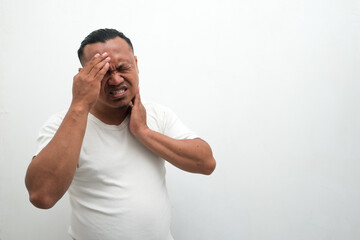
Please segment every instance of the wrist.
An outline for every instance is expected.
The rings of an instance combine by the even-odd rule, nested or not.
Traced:
[[[90,111],[90,109],[88,107],[81,104],[72,103],[69,108],[68,112],[76,115],[77,116],[85,116],[85,115],[87,116]]]
[[[141,142],[144,142],[151,134],[152,130],[150,129],[146,126],[143,127],[135,129],[137,130],[132,131],[133,135]]]

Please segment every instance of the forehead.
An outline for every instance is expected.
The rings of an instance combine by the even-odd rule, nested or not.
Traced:
[[[89,44],[84,47],[84,58],[85,62],[86,62],[91,59],[94,55],[98,53],[103,54],[101,53],[107,52],[111,58],[115,60],[115,59],[124,58],[126,59],[132,56],[133,56],[132,50],[131,49],[127,42],[123,39],[119,37],[115,37],[117,38],[110,39],[103,43],[102,42],[92,43],[94,44]]]

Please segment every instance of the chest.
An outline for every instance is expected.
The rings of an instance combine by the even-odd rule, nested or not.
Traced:
[[[102,129],[96,126],[89,126],[86,131],[81,150],[78,166],[74,180],[92,182],[96,185],[105,181],[132,182],[160,180],[164,178],[165,174],[164,164],[164,160],[155,155],[139,142],[130,132],[127,128],[119,130]]]

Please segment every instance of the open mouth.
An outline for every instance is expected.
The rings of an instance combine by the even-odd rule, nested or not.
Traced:
[[[114,90],[109,92],[110,94],[114,96],[124,93],[127,89],[128,88],[121,88],[123,89]]]

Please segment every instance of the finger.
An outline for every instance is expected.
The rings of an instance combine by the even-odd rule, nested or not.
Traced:
[[[134,104],[133,100],[134,102],[134,98],[132,101],[131,100],[129,104],[130,108],[133,108]]]
[[[88,61],[84,64],[82,69],[86,74],[91,71],[93,65],[99,61],[95,61],[99,59],[100,55],[98,52],[97,54],[96,54]]]
[[[95,65],[92,69],[88,75],[90,76],[88,77],[93,77],[98,79],[100,74],[102,79],[108,70],[109,68],[110,57],[108,57],[103,60]],[[106,68],[106,71],[104,73],[104,67]],[[107,67],[105,67],[106,64]]]
[[[95,77],[96,80],[100,81],[102,80],[109,69],[110,65],[109,62],[106,62],[100,69],[96,74]],[[103,63],[102,61],[101,63]]]
[[[104,52],[104,53],[100,55],[99,53],[95,54],[91,60],[86,63],[83,69],[84,69],[85,74],[90,74],[94,67],[98,64],[103,61],[108,57],[108,53],[106,52]]]
[[[139,92],[139,88],[138,88],[134,98],[134,105],[139,105],[137,104],[141,103],[140,93]]]

